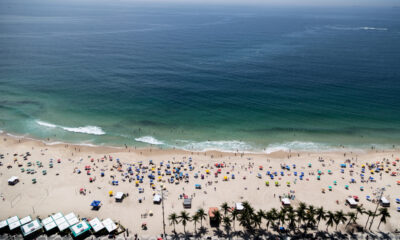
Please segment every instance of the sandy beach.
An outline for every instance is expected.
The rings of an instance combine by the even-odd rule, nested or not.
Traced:
[[[269,154],[248,154],[213,152],[189,152],[178,150],[162,150],[154,148],[139,149],[81,146],[66,144],[49,145],[41,141],[11,137],[2,133],[0,145],[0,155],[3,154],[0,169],[0,221],[16,215],[20,217],[28,216],[44,218],[58,212],[67,213],[74,212],[81,218],[110,218],[129,229],[130,234],[141,236],[159,236],[162,232],[162,206],[153,204],[153,195],[160,193],[161,186],[165,186],[164,197],[167,234],[172,234],[173,227],[167,222],[168,215],[174,212],[178,214],[184,209],[182,195],[192,196],[192,208],[186,209],[191,215],[199,208],[204,208],[207,212],[210,207],[219,207],[224,201],[234,208],[235,203],[247,201],[256,209],[268,210],[272,208],[280,209],[282,205],[279,196],[292,195],[291,205],[295,208],[301,202],[330,210],[355,211],[345,204],[348,196],[358,196],[360,204],[367,210],[375,211],[376,204],[366,199],[369,195],[373,200],[377,188],[385,188],[383,195],[391,202],[389,209],[391,217],[387,223],[380,226],[380,230],[390,232],[400,228],[400,219],[395,199],[399,197],[398,172],[400,151],[396,149],[388,150],[375,150],[352,152],[346,149],[335,152],[277,152]],[[187,180],[169,182],[170,176],[166,175],[167,164],[171,171],[177,166],[181,166],[181,171]],[[362,166],[381,161],[384,170],[379,173],[371,173],[367,167],[362,182],[360,177]],[[120,202],[109,196],[109,191],[122,192],[128,195]],[[90,206],[92,200],[99,200],[103,203],[99,211],[93,211]],[[148,169],[139,173],[128,174],[128,167],[137,168]],[[7,180],[16,175],[20,181],[15,185],[8,185]],[[367,215],[361,215],[357,221],[360,225],[364,225],[367,219]],[[203,224],[208,230],[208,235],[213,235],[207,219]],[[143,183],[136,184],[136,175],[143,175]],[[149,173],[155,175],[154,186],[150,185]],[[187,227],[188,232],[194,232],[194,225],[190,222]],[[268,171],[277,173],[273,180],[267,175]],[[177,232],[183,232],[183,226],[179,223],[176,227]],[[379,222],[377,217],[371,230],[376,230]],[[344,232],[345,224],[340,224],[338,229]],[[26,169],[33,169],[36,173],[28,174]],[[147,231],[141,228],[143,222],[147,224]],[[90,166],[90,176],[84,169]],[[195,184],[200,184],[202,189],[196,189]],[[139,188],[143,188],[145,193],[139,193]],[[112,181],[118,181],[118,185],[112,185]],[[218,169],[215,164],[224,164]],[[38,183],[31,183],[34,177]],[[281,168],[288,165],[290,170]],[[300,179],[301,171],[305,175]],[[274,186],[277,180],[280,186]],[[38,160],[43,167],[38,167]],[[24,157],[28,151],[30,156]],[[346,163],[346,168],[340,166]],[[369,181],[372,176],[375,181]],[[54,166],[50,168],[50,161]],[[28,161],[32,164],[29,168]],[[394,177],[391,172],[396,172]],[[79,192],[84,189],[84,194]],[[236,224],[238,231],[240,226]]]

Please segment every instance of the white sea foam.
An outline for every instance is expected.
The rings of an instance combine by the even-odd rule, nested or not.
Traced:
[[[353,31],[363,30],[372,31],[387,31],[388,29],[389,28],[377,27],[364,26],[362,27],[352,27],[334,26],[326,26],[327,28],[336,30]]]
[[[211,151],[232,152],[250,152],[255,149],[248,143],[241,141],[233,140],[231,141],[211,141],[193,142],[183,145],[185,146],[180,147],[185,150],[204,151]]]
[[[36,120],[36,123],[42,126],[43,126],[51,128],[56,128],[57,126],[53,124],[38,120]]]
[[[289,142],[270,144],[268,145],[263,152],[267,153],[271,153],[279,151],[286,151],[286,152],[290,150],[299,151],[321,151],[334,150],[338,150],[338,149],[332,146],[325,144],[321,143],[309,142],[295,141],[291,141],[293,142]]]
[[[63,129],[67,131],[79,133],[82,133],[96,135],[104,135],[105,133],[100,127],[94,126],[87,126],[83,127],[78,127],[74,128],[68,127],[60,127]]]
[[[95,135],[104,135],[105,133],[100,127],[94,126],[75,127],[67,127],[46,122],[38,120],[35,121],[38,125],[50,128],[58,128],[62,129],[66,131],[78,133],[88,134]]]
[[[157,145],[163,145],[164,143],[164,142],[157,139],[151,136],[142,136],[144,137],[135,138],[136,141],[150,144]]]

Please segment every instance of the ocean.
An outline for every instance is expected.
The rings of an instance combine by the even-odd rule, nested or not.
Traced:
[[[68,143],[143,147],[155,145],[161,148],[178,148],[197,151],[212,150],[250,152],[271,152],[281,150],[326,150],[346,147],[367,149],[372,146],[389,148],[400,143],[400,8],[345,7],[341,8],[303,7],[199,5],[158,4],[109,1],[92,2],[33,0],[2,0],[0,4],[0,130],[15,135]]]

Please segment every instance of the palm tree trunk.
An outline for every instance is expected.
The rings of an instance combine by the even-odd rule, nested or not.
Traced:
[[[367,229],[367,227],[370,216],[368,216],[366,224],[364,228]]]
[[[378,225],[378,229],[377,227],[378,231],[382,222],[381,220]]]

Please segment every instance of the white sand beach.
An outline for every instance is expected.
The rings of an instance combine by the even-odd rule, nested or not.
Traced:
[[[188,212],[193,215],[198,208],[204,208],[206,212],[211,207],[219,207],[224,201],[234,208],[235,203],[247,201],[256,209],[268,210],[272,208],[280,209],[282,205],[279,196],[291,195],[291,206],[296,207],[301,202],[318,207],[323,206],[325,210],[342,210],[346,212],[355,211],[345,204],[348,197],[358,196],[360,204],[367,210],[375,211],[376,204],[366,199],[368,195],[374,200],[377,188],[385,188],[383,196],[390,201],[389,212],[391,216],[387,223],[380,226],[380,230],[390,232],[400,228],[400,214],[397,210],[396,198],[400,198],[399,171],[400,150],[376,150],[352,152],[345,149],[335,152],[277,152],[269,154],[241,154],[214,152],[189,152],[177,150],[161,150],[153,148],[140,149],[79,146],[63,144],[47,145],[40,141],[15,138],[2,134],[0,144],[0,152],[3,156],[0,168],[0,221],[16,215],[21,218],[27,216],[44,218],[58,212],[67,213],[74,212],[81,218],[110,218],[129,229],[130,234],[141,236],[159,236],[162,232],[162,205],[153,204],[153,194],[160,194],[161,186],[165,187],[164,196],[166,227],[167,234],[172,234],[173,226],[169,225],[167,218],[173,212],[178,214],[184,210],[182,194],[192,198],[192,205]],[[122,202],[116,202],[114,197],[109,197],[109,191],[122,192],[127,195]],[[170,183],[171,176],[165,171],[172,171],[172,177],[177,166],[184,178]],[[96,212],[89,206],[94,199],[102,202],[101,208]],[[16,175],[20,181],[15,185],[9,185],[7,180]],[[208,235],[213,235],[208,219],[202,223],[208,230]],[[357,221],[362,227],[367,220],[365,213]],[[376,167],[368,168],[377,162],[382,169],[379,173],[375,172]],[[379,221],[377,216],[371,229],[376,232]],[[190,222],[187,226],[187,232],[194,232],[194,225]],[[155,175],[154,186],[150,184],[149,174]],[[142,183],[136,184],[136,176],[143,176]],[[179,223],[176,227],[177,232],[183,232],[183,226]],[[266,172],[277,173],[273,180]],[[345,231],[345,224],[340,224],[338,230]],[[147,224],[147,230],[142,229],[143,222]],[[321,222],[320,229],[325,229],[325,223]],[[202,189],[196,189],[195,184],[200,184]],[[86,171],[84,167],[90,167],[90,174]],[[240,226],[236,222],[236,230],[241,230]],[[139,188],[143,188],[145,193],[139,193]],[[364,178],[360,177],[365,166]],[[112,185],[112,181],[118,181],[118,185]],[[28,174],[27,169],[32,169],[33,173]],[[215,164],[224,164],[218,169]],[[24,161],[27,152],[31,153]],[[38,182],[32,183],[33,177]],[[132,173],[128,173],[131,166]],[[80,193],[81,188],[85,194]]]

